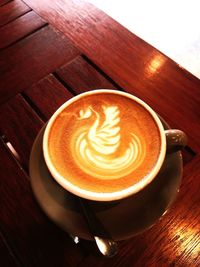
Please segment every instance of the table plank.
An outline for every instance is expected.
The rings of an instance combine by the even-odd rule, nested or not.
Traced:
[[[40,113],[47,119],[54,113],[56,109],[66,101],[73,96],[73,91],[77,94],[94,89],[103,88],[108,88],[112,89],[116,87],[107,79],[91,65],[81,56],[79,56],[73,60],[55,71],[56,77],[55,76],[51,74],[46,77],[39,82],[23,92],[23,94],[27,96],[34,106],[36,106]],[[58,81],[61,79],[64,85]],[[68,92],[72,89],[72,93]],[[59,78],[59,80],[55,78]]]
[[[140,97],[148,103],[163,117],[174,127],[183,129],[189,135],[189,145],[196,151],[200,152],[200,143],[199,139],[200,125],[199,121],[200,115],[200,89],[200,80],[181,68],[174,62],[145,42],[130,32],[118,23],[98,9],[90,4],[83,1],[59,0],[54,1],[53,3],[47,0],[41,1],[26,0],[24,1],[40,14],[44,18],[71,39],[77,47],[121,87],[130,92]]]
[[[66,101],[73,96],[72,93],[69,92],[66,87],[65,87],[56,79],[54,75],[50,74],[43,79],[41,80],[30,88],[23,92],[24,96],[26,96],[27,100],[37,109],[44,119],[45,121],[50,118],[53,113]]]
[[[11,1],[13,0],[0,0],[0,7],[6,4]]]
[[[47,266],[49,267],[58,266],[62,267],[71,266],[76,266],[82,259],[84,254],[79,247],[74,244],[67,234],[62,231],[52,223],[47,218],[36,203],[31,190],[30,184],[26,175],[9,153],[0,139],[0,156],[1,160],[0,169],[1,176],[0,181],[0,228],[4,233],[5,237],[12,246],[17,256],[23,264],[23,266],[30,267],[36,266],[41,267]]]
[[[64,37],[60,34],[53,30],[51,27],[47,26],[38,31],[12,46],[0,52],[0,103],[4,102],[17,93],[23,90],[39,80],[55,69],[59,67],[67,62],[71,60],[79,54],[79,52],[71,43],[68,39]]]
[[[46,25],[46,22],[38,16],[35,12],[31,11],[11,22],[5,25],[0,28],[0,37],[1,35],[0,43],[0,49],[4,48],[25,37],[38,29],[39,29],[45,25]]]
[[[31,9],[30,7],[25,4],[25,3],[20,0],[15,0],[8,3],[7,4],[0,7],[0,26],[4,25],[22,15],[30,11]]]
[[[13,98],[5,104],[0,107],[0,134],[5,138],[6,142],[10,142],[18,154],[19,156],[21,165],[27,170],[28,170],[29,157],[32,145],[34,140],[44,123],[37,115],[20,95]]]
[[[67,64],[56,70],[56,72],[61,79],[66,82],[66,84],[70,86],[77,94],[88,91],[94,89],[106,88],[109,89],[116,89],[115,85],[114,87],[114,81],[113,83],[111,82],[103,76],[100,72],[95,69],[95,67],[88,63],[84,58],[80,56],[68,64]]]

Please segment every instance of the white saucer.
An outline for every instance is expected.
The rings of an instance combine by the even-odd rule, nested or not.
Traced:
[[[126,199],[115,202],[103,202],[89,201],[89,203],[98,217],[115,240],[121,240],[129,238],[152,226],[168,208],[174,199],[179,188],[182,176],[182,157],[181,152],[175,152],[167,155],[162,169],[152,183],[146,188],[140,192]],[[56,223],[61,228],[69,233],[84,239],[92,240],[92,238],[88,230],[87,225],[79,209],[79,202],[75,196],[62,188],[54,179],[49,172],[43,158],[42,141],[45,125],[38,135],[33,145],[30,158],[30,163],[29,167],[31,180],[32,189],[39,204],[48,217]]]

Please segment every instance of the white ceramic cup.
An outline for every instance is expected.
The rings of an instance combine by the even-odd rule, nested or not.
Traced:
[[[72,98],[63,104],[53,115],[50,119],[46,127],[43,138],[43,152],[45,161],[48,168],[53,177],[63,188],[72,193],[80,197],[92,200],[99,201],[113,201],[125,198],[136,193],[140,191],[145,187],[148,186],[157,175],[163,165],[166,153],[167,150],[172,151],[176,151],[180,149],[186,145],[187,139],[185,134],[181,131],[172,129],[165,131],[162,124],[161,120],[155,112],[150,106],[140,99],[128,93],[123,92],[115,90],[99,89],[80,94]],[[101,193],[89,191],[78,187],[70,182],[66,177],[62,177],[58,172],[51,161],[48,149],[49,133],[53,123],[56,118],[66,107],[80,99],[85,97],[85,96],[98,94],[102,92],[103,93],[109,92],[110,93],[124,96],[138,103],[142,106],[147,110],[154,120],[159,130],[161,143],[160,152],[156,163],[148,175],[147,175],[138,182],[127,188],[120,191],[113,192],[109,193]]]

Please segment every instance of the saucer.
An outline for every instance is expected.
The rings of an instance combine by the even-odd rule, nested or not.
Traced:
[[[175,198],[180,186],[182,175],[182,157],[181,152],[167,154],[163,165],[159,173],[149,186],[145,188],[141,191],[123,200],[112,202],[101,202],[88,200],[89,204],[99,219],[111,235],[116,240],[123,240],[131,237],[141,232],[150,227],[163,215]],[[42,142],[45,126],[44,126],[39,133],[33,145],[30,157],[29,169],[31,180],[31,185],[35,196],[40,206],[49,218],[65,231],[72,235],[89,240],[93,239],[89,232],[88,228],[80,209],[78,198],[74,195],[62,188],[51,175],[44,161],[42,147]],[[163,122],[165,129],[169,127]]]

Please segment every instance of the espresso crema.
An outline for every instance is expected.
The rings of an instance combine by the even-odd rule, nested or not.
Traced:
[[[113,94],[112,92],[100,93],[97,90],[96,94],[86,95],[69,104],[56,118],[50,130],[48,144],[48,148],[51,161],[57,172],[73,184],[83,189],[95,192],[113,192],[125,189],[138,182],[146,176],[152,169],[156,163],[160,153],[161,141],[159,130],[156,123],[150,113],[141,105],[135,101],[123,95]]]

